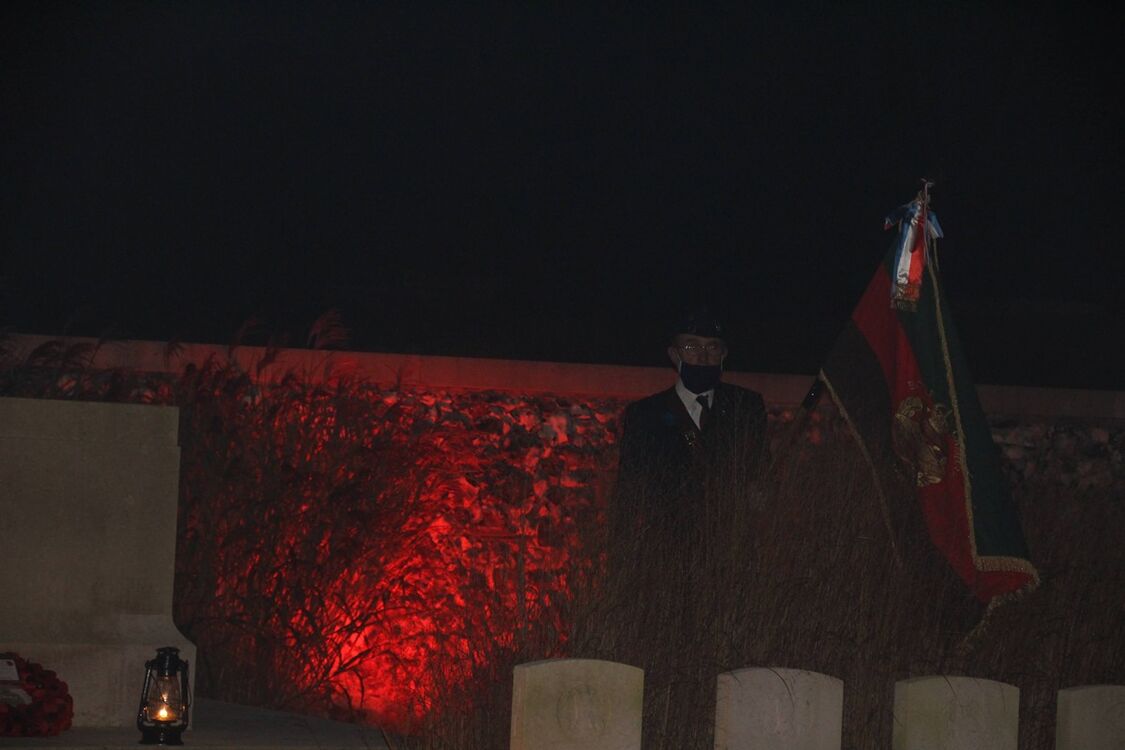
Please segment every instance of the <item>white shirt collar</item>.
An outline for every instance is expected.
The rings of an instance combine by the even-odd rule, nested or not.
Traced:
[[[698,396],[706,396],[710,406],[714,408],[714,388],[699,394],[693,393],[684,386],[681,379],[677,378],[675,385],[675,391],[683,403],[689,415],[698,428],[700,425],[700,416],[702,412],[702,407],[698,401]]]

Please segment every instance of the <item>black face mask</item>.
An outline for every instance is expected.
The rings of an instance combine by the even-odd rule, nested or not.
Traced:
[[[711,390],[719,384],[722,373],[722,364],[710,365],[693,365],[681,360],[679,371],[680,378],[686,388],[693,393],[698,394]]]

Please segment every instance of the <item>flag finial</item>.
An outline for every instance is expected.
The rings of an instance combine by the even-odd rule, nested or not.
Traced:
[[[936,216],[930,209],[930,189],[934,184],[933,180],[922,178],[922,187],[914,200],[898,208],[885,218],[884,228],[888,229],[896,225],[898,229],[894,247],[894,273],[891,306],[902,311],[914,312],[917,308],[925,265],[930,258],[930,241],[943,236]]]

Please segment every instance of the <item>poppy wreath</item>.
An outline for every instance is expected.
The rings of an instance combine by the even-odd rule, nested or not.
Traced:
[[[27,736],[53,736],[71,727],[73,716],[73,701],[66,683],[60,680],[54,671],[45,669],[39,664],[28,661],[13,653],[0,653],[0,659],[10,659],[15,663],[19,679],[18,687],[22,688],[31,698],[31,703],[20,705],[8,705],[0,702],[0,737]]]

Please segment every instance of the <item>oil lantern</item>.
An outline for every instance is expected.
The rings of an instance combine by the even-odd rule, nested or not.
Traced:
[[[137,717],[137,726],[142,734],[141,744],[160,745],[183,745],[182,734],[188,725],[190,697],[188,663],[178,657],[179,649],[172,647],[158,648],[156,657],[145,663],[146,670]]]

